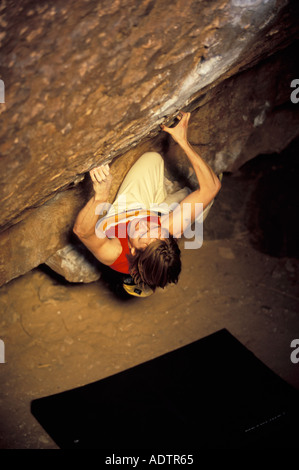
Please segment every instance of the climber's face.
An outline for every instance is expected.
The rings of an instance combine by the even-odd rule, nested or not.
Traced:
[[[152,221],[146,219],[140,219],[134,226],[128,238],[130,248],[133,255],[136,253],[136,250],[144,251],[148,245],[159,239],[166,238],[166,233],[157,222]]]

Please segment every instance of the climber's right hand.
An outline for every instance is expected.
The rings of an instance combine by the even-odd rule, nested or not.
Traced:
[[[96,199],[104,200],[108,199],[109,191],[112,181],[112,177],[110,173],[110,169],[108,164],[102,165],[93,169],[89,172],[91,179],[93,183],[93,187],[95,194]]]

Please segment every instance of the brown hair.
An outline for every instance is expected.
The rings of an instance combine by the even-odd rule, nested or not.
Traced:
[[[150,243],[144,251],[136,250],[136,255],[127,255],[129,263],[130,273],[136,285],[137,284],[146,284],[154,290],[158,287],[164,288],[167,283],[177,283],[181,269],[180,250],[176,240],[171,236],[168,238],[161,240],[160,239]]]

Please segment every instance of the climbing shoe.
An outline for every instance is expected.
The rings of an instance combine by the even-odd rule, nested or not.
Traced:
[[[134,284],[133,279],[129,277],[123,280],[123,287],[126,292],[131,295],[138,297],[147,297],[151,295],[154,291],[148,286],[142,286]]]

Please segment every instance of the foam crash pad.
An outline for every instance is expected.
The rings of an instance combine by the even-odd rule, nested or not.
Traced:
[[[225,328],[202,339],[117,374],[72,390],[34,400],[31,404],[31,412],[60,448],[133,449],[170,449],[263,448],[295,448],[298,444],[299,392],[269,369],[232,335]]]

